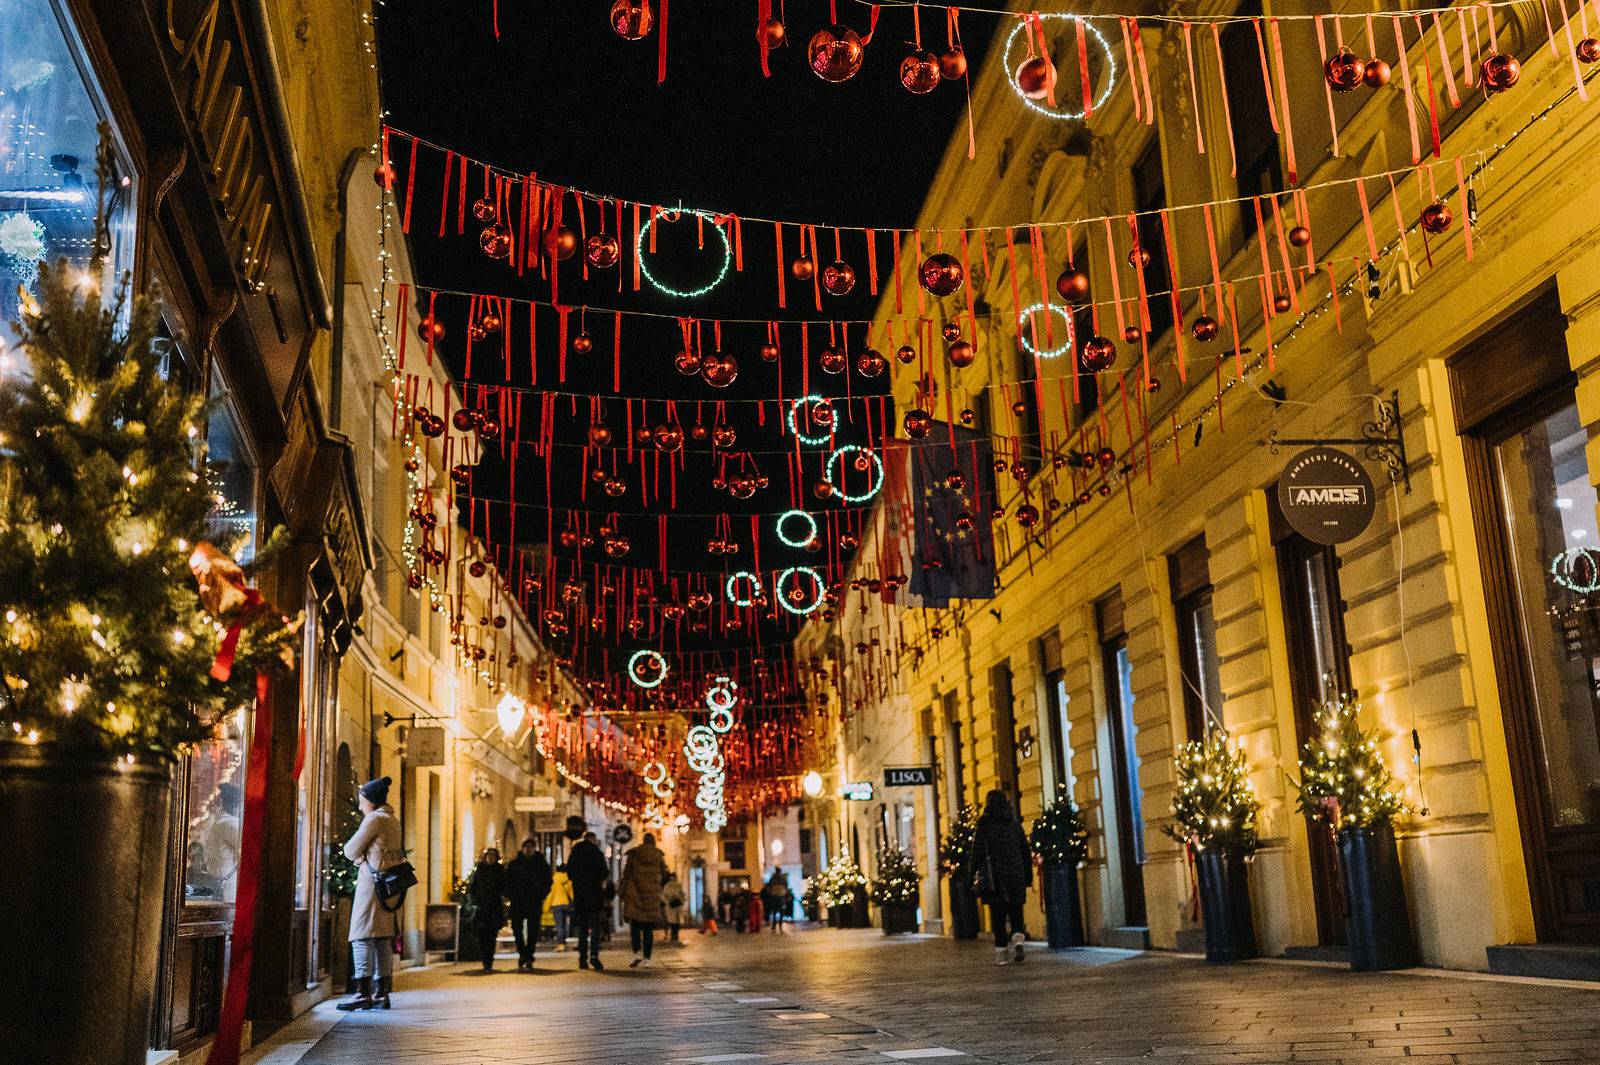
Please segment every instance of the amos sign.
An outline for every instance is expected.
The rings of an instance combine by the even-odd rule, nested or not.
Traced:
[[[1375,503],[1373,482],[1358,460],[1345,452],[1326,447],[1315,447],[1299,453],[1287,464],[1278,482],[1278,499],[1284,517],[1295,531],[1313,542],[1329,545],[1345,542],[1359,536],[1369,525],[1374,513]]]

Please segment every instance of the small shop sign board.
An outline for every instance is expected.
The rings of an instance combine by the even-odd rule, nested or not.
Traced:
[[[849,782],[843,785],[841,792],[842,798],[848,801],[871,801],[875,793],[873,784],[869,781],[862,781],[858,782]]]
[[[445,765],[445,729],[438,727],[415,727],[409,730],[407,737],[407,765],[413,768]]]
[[[518,796],[514,798],[513,807],[515,812],[540,813],[546,813],[553,812],[556,807],[556,800],[554,796],[546,795],[538,795],[534,796]]]
[[[914,766],[912,767],[893,767],[884,769],[884,787],[912,787],[933,785],[933,771],[931,766]]]
[[[1346,542],[1360,535],[1369,526],[1375,511],[1374,485],[1360,461],[1348,453],[1331,447],[1319,446],[1298,453],[1286,465],[1278,481],[1278,500],[1285,519],[1296,532],[1314,543],[1330,545]]]

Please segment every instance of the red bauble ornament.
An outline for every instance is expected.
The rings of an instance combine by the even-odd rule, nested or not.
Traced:
[[[842,261],[836,261],[824,267],[821,276],[822,287],[833,296],[844,296],[853,289],[856,279],[855,271],[849,264]]]
[[[631,546],[629,539],[624,536],[616,535],[605,539],[603,546],[606,554],[613,558],[620,558],[628,554]]]
[[[588,237],[585,243],[585,256],[590,266],[604,269],[616,265],[620,256],[620,247],[617,238],[611,234],[595,234]]]
[[[1019,417],[1025,416],[1028,411],[1028,404],[1026,400],[1018,399],[1011,404],[1011,410],[1013,414]]]
[[[1149,265],[1151,258],[1150,253],[1142,247],[1135,247],[1127,254],[1127,263],[1136,270],[1141,270]]]
[[[1366,86],[1373,89],[1381,88],[1389,83],[1392,73],[1390,65],[1385,61],[1379,58],[1373,58],[1364,65],[1362,81]]]
[[[697,422],[689,429],[689,435],[691,439],[698,442],[706,440],[710,434],[710,430],[704,425]]]
[[[1096,373],[1109,369],[1115,362],[1116,350],[1113,342],[1108,338],[1096,335],[1084,342],[1080,354],[1080,361],[1085,371]]]
[[[477,221],[488,222],[496,218],[498,212],[494,201],[486,197],[480,197],[472,203],[472,214]]]
[[[856,360],[856,370],[862,377],[875,378],[883,373],[887,365],[887,360],[878,351],[871,349],[867,349],[857,354]]]
[[[499,420],[490,415],[485,415],[477,422],[477,430],[481,439],[488,441],[492,441],[498,438],[502,428]]]
[[[728,387],[737,379],[738,367],[736,360],[730,356],[713,356],[703,360],[701,368],[701,377],[711,386],[719,389]]]
[[[374,168],[373,177],[375,182],[381,189],[392,189],[396,179],[396,175],[393,165],[387,162],[381,162]]]
[[[1327,60],[1324,66],[1325,77],[1329,86],[1336,92],[1349,92],[1361,84],[1364,74],[1364,66],[1354,52],[1347,48],[1343,48]]]
[[[607,495],[614,498],[622,496],[627,490],[627,483],[620,478],[610,477],[603,484],[603,489]]]
[[[653,15],[649,0],[615,0],[611,7],[610,16],[611,26],[617,35],[628,40],[639,40],[648,34],[653,26]]]
[[[1435,235],[1444,233],[1450,227],[1453,217],[1447,205],[1441,200],[1435,200],[1423,209],[1420,220],[1422,228],[1427,232]]]
[[[779,359],[780,351],[777,345],[770,343],[764,343],[759,350],[759,355],[762,361],[769,363],[775,362]]]
[[[826,480],[818,480],[813,484],[812,489],[813,494],[818,500],[830,498],[834,493],[835,489],[832,483]]]
[[[944,480],[945,486],[949,491],[961,491],[965,486],[965,476],[960,470],[952,470],[946,476]]]
[[[1303,248],[1311,243],[1311,232],[1306,226],[1297,225],[1288,230],[1287,239],[1289,244],[1297,248]]]
[[[698,353],[686,349],[677,353],[674,357],[674,367],[681,375],[690,376],[700,373],[701,365],[701,358]]]
[[[474,413],[465,408],[459,408],[451,415],[451,423],[458,431],[465,432],[473,427],[474,419]]]
[[[453,483],[459,486],[465,486],[471,481],[471,468],[465,464],[458,463],[451,468],[449,476]]]
[[[896,350],[896,359],[903,364],[909,364],[915,361],[917,354],[915,349],[909,345],[903,345]]]
[[[1045,57],[1037,56],[1025,60],[1018,66],[1014,74],[1014,83],[1025,98],[1032,100],[1045,99],[1050,93],[1056,81],[1056,71],[1052,63]]]
[[[919,282],[926,291],[938,297],[950,295],[960,287],[964,278],[964,272],[959,261],[949,253],[939,252],[927,257],[919,267]]]
[[[648,426],[637,428],[634,433],[635,441],[641,446],[649,445],[652,441],[653,437],[653,430]]]
[[[769,50],[781,47],[786,41],[786,29],[783,23],[774,17],[766,21],[759,31],[763,38],[766,46]]]
[[[1056,279],[1056,289],[1063,298],[1072,301],[1080,300],[1086,297],[1089,291],[1089,277],[1084,271],[1076,269],[1069,269],[1061,272]]]
[[[413,456],[409,456],[403,461],[404,469],[409,473],[417,473],[420,469],[420,462]]]
[[[941,76],[940,60],[932,52],[918,51],[906,56],[900,64],[899,74],[902,85],[911,93],[920,95],[928,93],[938,86]]]
[[[608,426],[597,423],[589,426],[587,436],[590,446],[601,447],[610,443],[612,439],[612,433]]]
[[[976,412],[969,408],[964,408],[958,413],[958,418],[963,425],[970,425],[976,420]]]
[[[1141,339],[1143,335],[1142,330],[1138,325],[1126,325],[1123,330],[1123,336],[1126,343],[1133,344],[1138,343]]]
[[[430,315],[419,320],[417,327],[417,334],[422,341],[429,343],[435,343],[443,339],[446,334],[446,329],[442,324]]]
[[[933,425],[933,418],[928,412],[918,409],[912,409],[905,414],[903,420],[903,427],[908,437],[912,439],[921,439],[928,435]]]
[[[546,253],[560,262],[571,258],[578,248],[578,236],[571,227],[563,225],[545,232],[543,236],[543,245]]]
[[[1161,390],[1162,384],[1161,380],[1155,377],[1151,377],[1147,385],[1147,392],[1151,394],[1156,394]]]
[[[1095,454],[1095,460],[1102,469],[1108,469],[1114,464],[1116,456],[1114,450],[1109,447],[1100,447]]]
[[[571,345],[572,351],[576,354],[581,355],[585,355],[591,352],[593,348],[593,338],[585,331],[578,333],[573,339]]]
[[[468,568],[470,575],[476,578],[485,576],[487,569],[487,565],[481,560],[475,560],[471,563]]]
[[[832,83],[844,82],[854,76],[860,69],[864,54],[864,47],[858,34],[843,25],[831,25],[818,30],[810,39],[807,50],[809,64],[814,73],[823,80]]]
[[[1191,324],[1191,333],[1196,340],[1202,342],[1210,342],[1217,337],[1219,330],[1219,324],[1216,318],[1203,314],[1196,317]]]
[[[1287,294],[1279,294],[1274,296],[1273,301],[1273,308],[1276,313],[1284,313],[1289,311],[1292,306],[1292,300]]]
[[[662,451],[671,452],[677,451],[683,446],[684,436],[682,428],[671,424],[662,424],[655,428],[653,436],[656,447]]]
[[[711,432],[711,440],[715,447],[724,449],[731,448],[736,443],[737,435],[735,431],[731,426],[724,424],[719,424]]]
[[[509,255],[512,247],[512,236],[510,227],[502,223],[494,223],[484,228],[480,236],[480,247],[484,254],[493,259],[505,258]]]
[[[793,277],[801,281],[809,281],[814,275],[816,270],[815,261],[808,256],[799,256],[791,261],[790,268]]]
[[[491,310],[484,313],[478,321],[478,326],[487,334],[498,333],[503,324],[499,315]]]
[[[1039,521],[1040,513],[1035,505],[1024,503],[1017,508],[1016,517],[1018,524],[1025,528],[1031,527]]]
[[[1586,37],[1579,41],[1576,47],[1577,57],[1586,64],[1592,64],[1600,60],[1600,41],[1592,37]]]
[[[959,368],[963,368],[972,364],[975,359],[975,349],[972,344],[964,340],[959,340],[950,346],[947,353],[951,364]]]
[[[846,368],[847,358],[843,350],[829,346],[822,349],[819,355],[819,363],[822,370],[830,374],[838,374]]]
[[[1520,78],[1520,63],[1513,55],[1501,52],[1492,52],[1482,63],[1480,71],[1482,83],[1489,94],[1503,92],[1513,87]]]
[[[953,342],[961,338],[961,327],[956,321],[946,321],[941,328],[941,334],[946,342]]]
[[[938,57],[941,76],[946,79],[953,80],[964,77],[968,69],[968,62],[963,49],[959,46],[952,46]]]

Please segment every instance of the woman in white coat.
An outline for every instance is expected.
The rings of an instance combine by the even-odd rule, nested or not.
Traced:
[[[338,1003],[339,1011],[389,1008],[393,960],[393,939],[398,933],[398,915],[386,908],[376,894],[375,873],[403,860],[401,827],[386,799],[392,779],[384,776],[361,785],[357,804],[364,818],[344,849],[345,856],[359,866],[348,936],[354,955],[354,996]]]

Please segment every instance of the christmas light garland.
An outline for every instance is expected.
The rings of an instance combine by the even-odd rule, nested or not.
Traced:
[[[1020,33],[1033,33],[1033,27],[1028,20],[1019,20],[1007,38],[1002,60],[1002,69],[1011,88],[1027,107],[1040,114],[1056,120],[1079,120],[1085,118],[1089,111],[1104,105],[1116,83],[1117,65],[1115,55],[1109,42],[1091,21],[1078,14],[1053,13],[1037,13],[1037,19],[1071,21],[1081,26],[1103,51],[1105,59],[1104,86],[1091,105],[1075,111],[1052,107],[1026,95],[1015,76],[1017,69],[1012,62],[1012,52]],[[1054,82],[1054,66],[1050,64],[1049,79]],[[1031,39],[1028,54],[1034,55]],[[1045,55],[1044,60],[1049,65],[1050,59]]]
[[[648,689],[657,687],[664,682],[668,674],[668,666],[664,657],[658,652],[648,649],[641,649],[633,653],[629,660],[627,672],[630,680],[638,687]],[[650,674],[641,675],[639,669],[641,662],[653,662],[654,680],[650,679]]]
[[[728,600],[736,606],[741,607],[749,607],[754,605],[756,598],[762,594],[762,585],[758,575],[750,571],[741,570],[730,574],[725,585],[725,593]],[[735,592],[735,583],[742,580],[747,581],[751,586],[751,596],[744,598],[739,597]]]
[[[874,451],[850,443],[837,449],[829,455],[825,468],[825,479],[833,488],[839,499],[847,503],[864,503],[874,498],[882,488],[885,479],[883,461]],[[875,473],[875,479],[873,487],[863,493],[855,494],[850,493],[836,476],[836,466],[840,459],[847,454],[853,452],[865,456],[869,459]]]
[[[805,510],[791,509],[778,516],[775,523],[776,534],[781,542],[792,548],[804,548],[818,537],[818,527],[815,517]],[[810,531],[803,538],[794,538],[788,535],[785,527],[787,522],[796,517],[804,519]]]
[[[1076,347],[1076,324],[1069,307],[1051,304],[1035,303],[1024,309],[1019,317],[1031,327],[1022,329],[1019,334],[1019,341],[1024,350],[1041,359],[1053,358],[1072,353]],[[1062,318],[1066,328],[1066,338],[1064,342],[1054,347],[1043,349],[1037,348],[1035,342],[1038,327],[1033,325],[1033,316],[1040,311],[1059,314]]]
[[[641,276],[663,294],[679,298],[693,298],[709,293],[724,280],[733,261],[733,249],[725,229],[710,212],[686,209],[680,211],[658,212],[665,219],[669,213],[673,215],[689,214],[703,221],[710,221],[712,230],[721,238],[724,258],[714,279],[698,288],[684,290],[676,289],[663,283],[651,273],[645,259],[645,241],[655,222],[656,214],[652,213],[639,228],[636,237],[636,254]]]
[[[832,435],[832,426],[836,416],[831,399],[815,394],[808,394],[791,401],[787,416],[788,429],[801,443],[816,446],[827,443]],[[802,406],[808,407],[813,405],[824,406],[829,411],[824,428],[828,431],[816,436],[808,435],[798,427],[798,414]],[[808,411],[808,415],[812,421],[820,420]]]
[[[820,573],[815,569],[807,566],[795,566],[782,571],[775,580],[775,587],[779,604],[787,611],[798,616],[806,616],[817,610],[821,604],[821,596],[826,584]],[[805,575],[813,581],[814,592],[810,602],[803,606],[797,605],[784,590],[785,580],[796,575]]]

